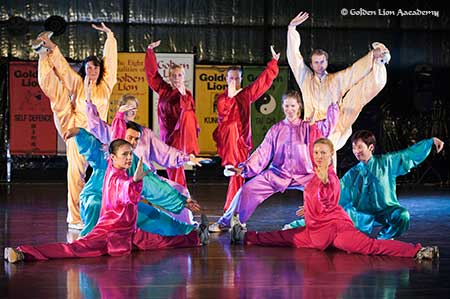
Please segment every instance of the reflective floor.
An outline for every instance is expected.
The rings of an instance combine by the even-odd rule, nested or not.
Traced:
[[[411,228],[400,240],[428,245],[439,245],[441,252],[440,261],[433,263],[416,263],[413,259],[355,255],[335,250],[320,251],[307,249],[248,247],[229,245],[229,234],[213,235],[210,243],[207,247],[136,252],[129,256],[58,260],[12,264],[4,263],[0,270],[0,298],[216,298],[427,298],[450,298],[450,190],[423,192],[409,190],[400,192],[400,202],[409,209],[411,216]],[[59,241],[69,241],[77,237],[77,232],[68,232],[65,221],[66,213],[66,186],[61,183],[45,184],[24,184],[0,185],[0,247],[24,244],[38,244]],[[294,219],[296,207],[301,203],[301,191],[289,191],[284,194],[273,196],[260,206],[247,224],[251,230],[273,230]],[[209,184],[199,183],[190,186],[194,197],[200,201],[212,222],[220,215],[227,186],[222,182],[215,181]]]

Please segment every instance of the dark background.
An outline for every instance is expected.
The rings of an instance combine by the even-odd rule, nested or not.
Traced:
[[[270,58],[269,47],[272,43],[281,54],[280,65],[287,65],[285,52],[287,23],[300,11],[310,12],[310,19],[298,28],[302,38],[301,51],[306,58],[313,48],[323,48],[329,52],[329,72],[339,71],[367,53],[372,42],[377,41],[384,43],[390,50],[392,59],[388,67],[388,82],[379,95],[366,106],[352,129],[368,129],[374,131],[378,138],[377,153],[398,150],[424,138],[437,136],[446,142],[444,153],[438,156],[433,153],[417,170],[399,180],[400,184],[449,186],[449,159],[450,63],[450,12],[445,2],[429,1],[340,1],[228,0],[159,0],[137,1],[127,0],[95,1],[44,1],[0,0],[0,181],[6,181],[6,149],[9,136],[8,124],[7,63],[14,60],[37,60],[37,55],[31,51],[31,40],[46,28],[60,33],[54,39],[69,60],[78,61],[91,54],[101,54],[103,42],[96,31],[90,28],[92,22],[104,22],[113,30],[118,41],[119,52],[144,52],[149,42],[161,38],[162,42],[158,50],[162,52],[177,52],[196,53],[196,63],[229,64],[247,64],[264,65]],[[30,156],[26,157],[13,157],[12,181],[29,180],[65,180],[65,157]],[[338,153],[338,171],[340,175],[356,162],[349,143]],[[437,11],[440,16],[383,16],[378,9],[386,11]],[[190,174],[190,179],[212,176],[207,172],[221,172],[218,167],[209,167]],[[298,88],[292,75],[288,86],[293,89]],[[351,8],[365,15],[350,15]],[[340,13],[344,7],[350,13],[344,16]],[[376,15],[366,15],[372,12]]]

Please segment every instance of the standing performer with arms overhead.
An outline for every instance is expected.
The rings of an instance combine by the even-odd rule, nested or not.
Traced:
[[[315,49],[311,54],[310,68],[308,68],[299,50],[301,38],[296,28],[309,18],[309,13],[301,12],[289,23],[287,38],[287,57],[289,65],[301,90],[304,107],[304,117],[312,116],[312,120],[320,120],[324,118],[329,105],[333,102],[338,102],[340,109],[340,115],[336,128],[329,137],[338,150],[344,146],[347,140],[351,135],[351,126],[356,120],[363,107],[374,97],[378,94],[385,85],[387,76],[384,63],[388,62],[390,58],[388,49],[382,43],[373,43],[375,49],[344,70],[331,74],[326,71],[328,64],[328,53],[321,49]]]
[[[160,137],[166,144],[184,152],[188,154],[199,155],[198,140],[199,126],[195,114],[195,102],[191,91],[185,88],[185,69],[180,65],[174,64],[169,67],[169,76],[170,84],[166,82],[158,72],[158,64],[153,49],[160,45],[160,41],[149,43],[145,59],[145,68],[148,85],[159,95],[158,106],[158,121],[160,129]],[[184,169],[185,167],[181,166],[177,168],[167,168],[168,178],[185,187],[187,186]]]
[[[90,56],[85,59],[78,74],[70,66],[60,51],[58,46],[50,39],[52,32],[42,32],[33,43],[33,47],[39,55],[38,76],[39,85],[50,101],[56,127],[61,138],[67,130],[76,127],[87,128],[86,109],[85,98],[90,98],[99,110],[100,117],[105,120],[107,116],[110,96],[117,79],[117,42],[112,31],[102,23],[101,26],[92,25],[92,27],[107,34],[104,50],[103,61],[95,56]],[[67,178],[68,188],[68,213],[67,220],[69,228],[82,229],[83,224],[80,218],[79,196],[85,182],[85,174],[87,163],[83,156],[79,154],[74,140],[70,139],[66,141],[68,168]]]

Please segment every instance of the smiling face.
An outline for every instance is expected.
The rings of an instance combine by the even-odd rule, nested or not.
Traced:
[[[298,102],[295,98],[290,97],[286,97],[283,102],[283,105],[282,105],[284,113],[286,117],[286,119],[292,122],[299,118],[300,114],[300,106]]]
[[[362,139],[358,139],[352,142],[352,150],[357,160],[360,161],[367,163],[370,159],[372,156],[374,148],[374,144],[370,144],[368,147],[367,145]]]
[[[131,167],[132,159],[132,148],[129,144],[126,144],[122,145],[113,153],[111,155],[112,162],[114,167],[118,169],[127,169]]]
[[[332,161],[333,151],[328,144],[322,143],[316,143],[313,148],[313,158],[315,163],[319,168],[324,167],[330,165]]]
[[[99,65],[95,65],[93,61],[88,61],[85,66],[85,71],[87,78],[88,76],[89,81],[93,81],[96,82],[99,77],[100,73],[100,67]]]
[[[328,66],[328,62],[326,56],[324,55],[318,55],[314,54],[311,58],[311,63],[310,65],[314,72],[314,73],[320,77],[322,77],[325,73],[326,70]]]

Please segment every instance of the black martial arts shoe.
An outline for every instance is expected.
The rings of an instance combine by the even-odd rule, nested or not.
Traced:
[[[231,244],[236,244],[241,243],[244,241],[245,233],[247,232],[247,228],[241,223],[239,219],[239,215],[234,215],[231,220],[231,226],[232,224],[230,238]]]
[[[6,247],[4,250],[4,259],[8,261],[10,263],[15,263],[19,261],[24,260],[24,255],[22,251],[10,247]]]
[[[207,217],[206,214],[201,214],[201,222],[198,228],[199,235],[200,239],[202,245],[207,245],[209,242],[209,235],[208,226],[209,222]]]
[[[40,37],[45,36],[49,39],[52,37],[53,33],[52,31],[44,31],[39,34],[37,38],[32,41],[32,46],[33,50],[39,54],[47,52],[48,50],[49,49],[44,46],[44,41],[40,39]]]
[[[416,254],[415,259],[419,261],[427,259],[428,260],[440,259],[439,258],[439,248],[436,246],[428,246],[426,247],[422,247]]]

